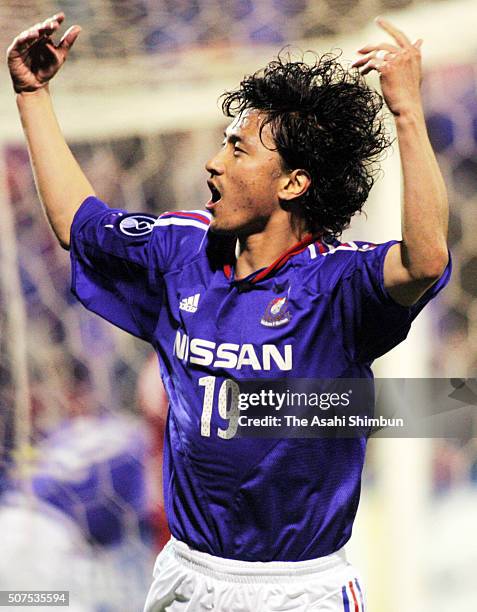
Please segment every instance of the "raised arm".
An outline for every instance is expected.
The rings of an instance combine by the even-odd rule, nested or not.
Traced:
[[[448,261],[447,241],[448,205],[446,188],[428,137],[420,93],[421,73],[421,39],[412,44],[406,36],[386,20],[379,18],[377,22],[394,40],[394,45],[387,42],[365,46],[358,51],[364,56],[352,64],[360,69],[363,75],[375,70],[379,73],[383,96],[395,119],[402,169],[404,190],[402,208],[402,242],[389,248],[384,265],[384,283],[394,300],[406,306],[415,303],[429,287],[437,281],[444,271]]]
[[[59,28],[64,19],[64,13],[59,13],[41,23],[36,24],[16,37],[7,51],[7,61],[14,88],[17,95],[17,103],[26,139],[38,193],[51,226],[61,245],[65,248],[69,247],[70,229],[74,215],[83,200],[88,196],[94,194],[94,190],[73,156],[63,136],[54,112],[47,84],[64,63],[70,49],[82,29],[78,26],[73,26],[67,30],[56,46],[51,37]]]

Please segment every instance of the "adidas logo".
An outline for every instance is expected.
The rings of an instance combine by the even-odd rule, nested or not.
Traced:
[[[184,298],[180,301],[179,305],[179,309],[189,312],[195,313],[197,311],[200,294],[198,293],[190,297]]]

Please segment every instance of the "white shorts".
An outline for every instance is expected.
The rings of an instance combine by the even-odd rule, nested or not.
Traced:
[[[249,562],[224,559],[193,550],[184,543],[172,538],[158,556],[153,573],[154,579],[147,597],[144,612],[199,612],[210,610],[217,612],[282,612],[286,611],[365,612],[364,595],[355,571],[347,561],[343,550],[318,559],[298,562]]]

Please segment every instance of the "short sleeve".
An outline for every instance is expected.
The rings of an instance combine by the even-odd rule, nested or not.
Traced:
[[[84,306],[119,327],[140,338],[150,341],[158,319],[162,298],[160,249],[153,231],[157,217],[150,214],[129,213],[122,210],[112,209],[93,196],[84,201],[75,216],[71,230],[70,251],[72,271],[72,292]]]
[[[438,294],[447,284],[451,275],[451,256],[443,274],[437,282],[425,292],[416,303],[409,307],[398,304],[389,294],[384,284],[384,261],[389,248],[399,241],[392,241],[378,245],[364,248],[358,248],[352,254],[338,287],[337,298],[335,307],[340,312],[336,314],[342,322],[345,347],[352,360],[369,363],[392,349],[406,338],[413,321],[428,302]]]

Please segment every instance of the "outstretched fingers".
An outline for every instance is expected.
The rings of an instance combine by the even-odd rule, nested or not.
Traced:
[[[390,52],[395,52],[399,51],[399,47],[398,47],[387,42],[383,42],[376,44],[369,44],[362,47],[357,51],[362,54],[367,54],[376,51],[384,49]]]
[[[409,56],[414,56],[418,57],[422,43],[422,39],[419,39],[413,44],[405,34],[391,23],[382,17],[379,17],[375,20],[378,25],[394,39],[393,43],[387,42],[382,42],[378,44],[368,44],[362,47],[357,51],[360,56],[351,66],[359,69],[363,76],[374,70],[381,73],[389,68],[398,64],[405,57]]]
[[[64,19],[64,13],[58,13],[51,17],[28,28],[30,29],[24,31],[17,36],[12,46],[20,54],[25,52],[34,44],[43,38],[49,38],[60,26]]]
[[[380,70],[384,65],[384,61],[380,61],[379,59],[373,59],[368,61],[367,61],[365,66],[360,71],[360,73],[364,76],[371,72],[371,71],[375,70],[379,72]]]
[[[352,67],[359,68],[367,64],[370,60],[377,59],[390,59],[401,50],[397,47],[387,43],[382,43],[375,45],[367,45],[358,50],[358,53],[364,56],[353,62]]]
[[[70,27],[57,44],[53,39],[60,29],[65,18],[64,14],[60,12],[47,19],[32,26],[14,39],[7,52],[7,61],[14,88],[17,93],[28,92],[34,92],[43,87],[54,77],[67,58],[68,52],[78,36],[81,30],[80,26],[76,25]]]
[[[77,25],[73,25],[65,32],[60,41],[57,47],[59,51],[63,52],[64,55],[68,52],[76,40],[81,31],[81,27]]]
[[[395,116],[399,116],[413,106],[421,112],[422,102],[420,96],[420,86],[422,74],[421,69],[421,48],[423,41],[419,39],[412,43],[407,36],[387,20],[380,17],[375,21],[383,30],[391,36],[394,40],[375,44],[368,44],[358,49],[359,58],[353,63],[353,67],[358,68],[361,75],[365,76],[375,70],[379,76],[384,99],[388,107]]]
[[[61,13],[55,15],[39,24],[38,23],[40,35],[44,38],[50,38],[60,27],[64,19],[64,15]]]
[[[400,30],[391,23],[385,19],[381,17],[377,17],[375,21],[378,25],[392,37],[400,47],[405,48],[411,46],[411,43],[408,37]]]

